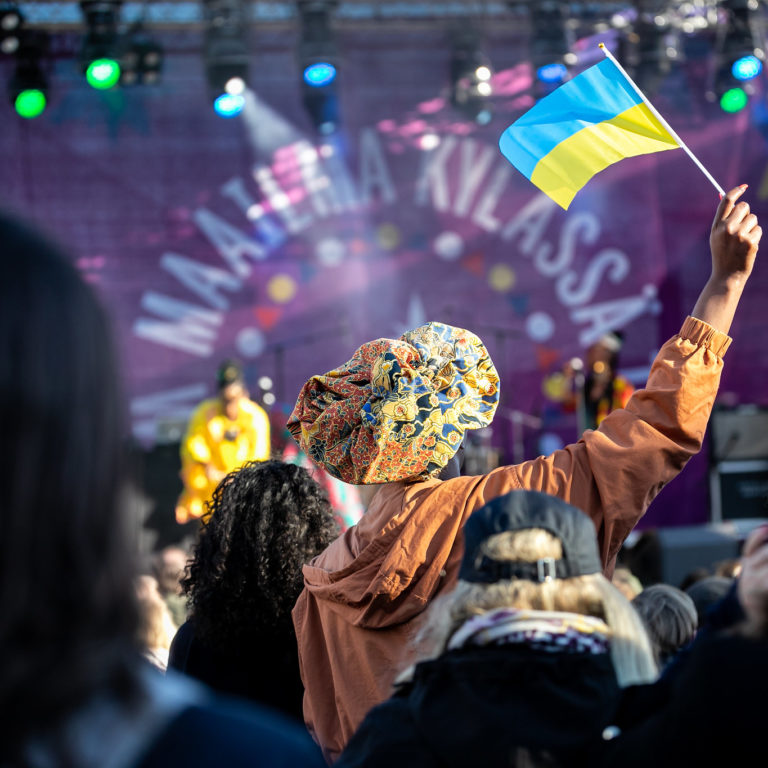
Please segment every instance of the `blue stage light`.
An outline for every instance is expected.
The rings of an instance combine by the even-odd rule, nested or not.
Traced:
[[[333,82],[336,76],[336,69],[332,64],[323,62],[318,62],[310,65],[305,68],[303,75],[305,81],[309,86],[316,87],[322,87],[328,85]]]
[[[565,65],[561,63],[550,63],[538,68],[536,75],[539,81],[550,84],[563,82],[567,74],[567,69]]]
[[[742,81],[753,79],[760,74],[763,68],[762,62],[755,55],[747,55],[736,60],[732,66],[732,73],[735,78]]]
[[[225,93],[218,97],[214,102],[214,109],[218,115],[224,118],[232,118],[239,114],[243,109],[245,102],[243,95]]]

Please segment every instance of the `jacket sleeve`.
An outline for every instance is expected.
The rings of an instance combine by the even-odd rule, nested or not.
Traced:
[[[478,490],[486,500],[516,488],[537,490],[558,496],[585,511],[592,519],[597,529],[600,552],[605,570],[610,573],[620,546],[664,485],[677,475],[689,459],[700,450],[709,417],[718,388],[725,353],[732,339],[700,320],[688,317],[679,333],[662,347],[652,366],[646,388],[635,392],[625,408],[611,412],[596,430],[587,430],[578,442],[554,453],[513,467],[503,467],[485,476]]]

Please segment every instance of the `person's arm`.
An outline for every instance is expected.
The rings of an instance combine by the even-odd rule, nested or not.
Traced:
[[[712,272],[691,314],[723,333],[728,333],[745,284],[753,268],[762,233],[756,216],[751,212],[748,204],[738,200],[747,188],[743,185],[729,191],[720,203],[712,225],[710,237],[710,247],[712,254]]]
[[[268,416],[264,409],[256,405],[253,422],[255,433],[254,460],[269,460],[271,453],[271,443],[270,424]]]
[[[700,449],[718,387],[724,355],[731,341],[726,335],[743,288],[752,268],[762,232],[745,204],[735,203],[743,192],[742,187],[729,191],[717,210],[711,233],[712,273],[693,310],[695,316],[687,318],[679,334],[663,345],[653,365],[646,388],[635,392],[625,408],[610,413],[596,431],[587,430],[579,442],[553,454],[512,467],[503,467],[485,476],[475,489],[481,502],[519,487],[555,494],[585,511],[595,523],[605,571],[610,574],[618,549],[663,486],[671,480]]]

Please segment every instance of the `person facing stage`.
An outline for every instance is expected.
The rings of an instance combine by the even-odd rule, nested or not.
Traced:
[[[424,624],[423,613],[433,600],[455,588],[464,549],[463,525],[473,512],[496,497],[517,490],[545,492],[585,512],[594,525],[601,568],[610,580],[619,549],[658,493],[700,449],[718,387],[735,310],[755,262],[762,230],[747,204],[739,200],[747,187],[733,188],[719,204],[710,232],[711,274],[689,316],[683,320],[680,331],[660,348],[644,390],[636,391],[625,407],[611,412],[595,430],[587,430],[579,441],[546,456],[498,468],[484,475],[444,477],[445,468],[455,462],[466,431],[490,425],[499,399],[499,376],[481,340],[468,330],[430,322],[396,339],[379,339],[362,345],[348,362],[307,380],[286,426],[309,457],[341,480],[367,488],[367,509],[364,517],[303,568],[305,586],[293,611],[303,683],[305,721],[328,761],[335,761],[370,709],[390,697],[393,681],[414,650],[412,640]]]
[[[229,473],[249,461],[262,461],[270,458],[270,424],[265,410],[250,399],[241,368],[236,361],[229,360],[222,363],[217,373],[218,396],[201,402],[193,413],[181,445],[181,473],[184,489],[176,505],[176,521],[182,524],[194,519],[207,518],[206,505],[220,481]]]

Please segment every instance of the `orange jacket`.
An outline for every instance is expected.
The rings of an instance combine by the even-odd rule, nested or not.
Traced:
[[[593,519],[605,572],[611,575],[618,549],[658,493],[700,448],[719,382],[723,357],[731,339],[698,319],[687,318],[680,333],[662,347],[651,370],[646,390],[636,391],[625,408],[610,413],[596,431],[587,430],[579,442],[549,456],[497,469],[484,476],[407,483],[399,482],[382,486],[361,521],[342,535],[304,569],[305,587],[293,611],[305,692],[304,712],[307,725],[329,760],[335,760],[369,709],[390,696],[393,681],[402,668],[420,616],[434,596],[454,586],[463,550],[462,527],[469,514],[493,498],[515,489],[531,489],[553,494],[584,510]]]

